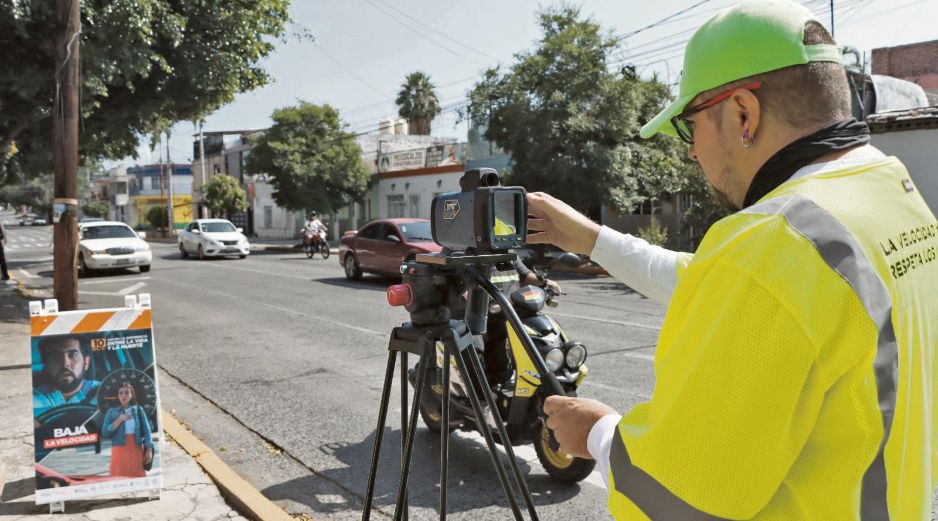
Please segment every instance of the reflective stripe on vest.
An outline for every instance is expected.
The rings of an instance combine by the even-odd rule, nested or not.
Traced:
[[[877,351],[874,364],[878,398],[884,429],[884,436],[877,455],[865,473],[862,484],[861,505],[861,521],[889,521],[886,497],[886,476],[883,452],[892,422],[896,399],[898,376],[898,349],[892,322],[892,299],[885,285],[876,273],[857,240],[846,227],[832,215],[812,201],[802,196],[790,196],[770,199],[738,212],[745,214],[782,215],[791,228],[811,242],[825,263],[848,283],[858,297],[877,329]],[[616,490],[630,500],[652,521],[668,520],[715,521],[723,519],[699,510],[677,496],[645,471],[633,465],[617,427],[610,453],[610,467]]]

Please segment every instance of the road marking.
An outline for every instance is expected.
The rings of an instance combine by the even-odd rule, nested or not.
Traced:
[[[37,278],[41,278],[37,275],[34,275],[23,269],[17,269],[17,273],[18,272],[24,276],[24,277],[32,279]]]
[[[639,323],[591,317],[564,313],[554,311],[550,311],[549,315],[565,317],[589,321],[612,324],[651,330],[660,331],[662,327]]]
[[[145,282],[140,282],[133,285],[127,287],[118,291],[117,294],[123,296],[127,295],[144,287],[147,285]]]
[[[318,316],[300,312],[294,309],[276,306],[253,300],[203,288],[199,288],[199,293],[212,293],[230,299],[249,303],[277,311],[304,317],[330,324],[369,334],[378,336],[387,339],[389,334],[387,331],[381,332],[347,324]],[[185,284],[161,277],[157,279],[161,281],[191,289],[190,285]],[[310,280],[305,277],[304,280]]]
[[[119,283],[133,281],[145,280],[149,280],[150,278],[148,275],[143,277],[125,278],[114,279],[110,280],[84,281],[79,281],[79,285],[89,285],[104,284]]]
[[[593,381],[592,380],[586,385],[591,388],[595,387],[622,394],[626,394],[643,400],[651,400],[652,397],[641,394],[626,391],[619,387],[612,386]]]

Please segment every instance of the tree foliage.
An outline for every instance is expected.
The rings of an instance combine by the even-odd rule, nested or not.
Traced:
[[[514,65],[489,69],[469,93],[468,116],[485,128],[484,136],[511,155],[514,162],[506,182],[556,194],[574,206],[595,215],[601,203],[625,212],[646,198],[679,190],[694,167],[686,160],[686,152],[677,140],[661,135],[646,141],[638,136],[641,125],[652,118],[671,99],[668,87],[656,79],[640,79],[631,68],[610,72],[607,57],[618,41],[570,5],[542,11],[539,24],[544,35],[532,51],[517,54]]]
[[[214,215],[223,215],[228,219],[234,214],[247,210],[249,206],[246,192],[241,186],[238,180],[234,177],[222,174],[213,176],[206,184],[204,190],[204,203],[211,211]]]
[[[109,207],[107,203],[103,202],[89,202],[82,205],[82,215],[90,217],[104,217],[107,213]]]
[[[146,217],[151,229],[156,230],[164,228],[168,225],[167,213],[161,205],[157,205],[150,208],[147,213]]]
[[[52,173],[47,173],[30,179],[21,183],[7,185],[0,188],[0,199],[3,203],[16,207],[25,207],[40,215],[44,215],[48,213],[51,207],[52,193]]]
[[[442,111],[435,91],[435,87],[426,73],[420,71],[416,71],[407,75],[395,100],[399,108],[399,116],[408,120],[410,133],[420,135],[429,135],[431,131],[431,121]]]
[[[82,71],[80,155],[85,163],[95,159],[135,156],[139,137],[182,120],[194,121],[233,100],[235,95],[265,85],[270,79],[258,63],[273,50],[273,41],[285,35],[289,0],[220,1],[212,0],[85,0],[81,2],[80,54]],[[0,107],[0,150],[7,150],[15,142],[19,166],[30,171],[49,171],[51,162],[51,114],[56,92],[53,74],[55,35],[64,28],[56,27],[55,2],[47,0],[13,0],[0,11]],[[5,161],[4,174],[15,173]]]
[[[352,201],[360,201],[369,188],[370,170],[362,159],[362,152],[353,135],[343,130],[337,111],[328,105],[317,105],[300,100],[298,105],[275,110],[272,116],[274,123],[266,132],[254,138],[254,147],[246,163],[247,173],[267,175],[275,189],[273,196],[278,205],[293,211],[328,210],[336,212]]]

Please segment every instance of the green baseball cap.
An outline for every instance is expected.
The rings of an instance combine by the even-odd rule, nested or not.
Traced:
[[[791,66],[817,62],[844,62],[838,46],[825,44],[807,45],[803,43],[805,23],[818,20],[806,7],[788,0],[751,0],[742,2],[710,19],[696,31],[687,44],[678,98],[641,128],[640,135],[646,139],[660,132],[674,136],[678,135],[669,120],[683,111],[689,102],[702,92],[745,78]]]

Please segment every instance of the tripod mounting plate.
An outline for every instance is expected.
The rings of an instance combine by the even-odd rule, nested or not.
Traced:
[[[512,262],[516,257],[515,253],[488,254],[482,255],[443,255],[439,253],[434,253],[430,254],[418,254],[415,258],[416,261],[423,264],[455,267],[471,265],[495,264],[508,263]]]

